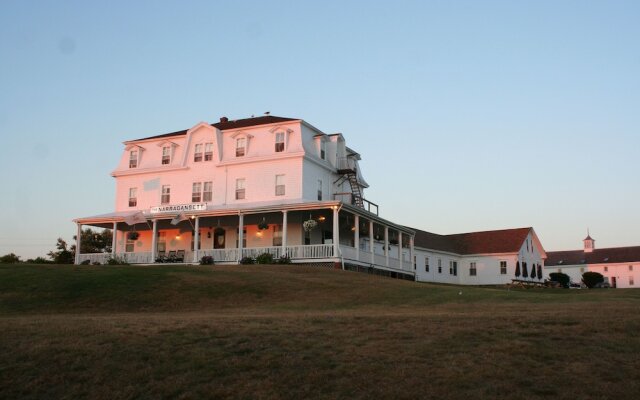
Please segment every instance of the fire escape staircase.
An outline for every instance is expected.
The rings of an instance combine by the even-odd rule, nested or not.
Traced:
[[[358,181],[357,176],[357,169],[355,166],[355,162],[347,157],[338,159],[338,165],[337,172],[343,176],[334,183],[340,183],[345,180],[348,180],[351,188],[352,204],[362,208],[364,208],[363,194],[361,186]]]

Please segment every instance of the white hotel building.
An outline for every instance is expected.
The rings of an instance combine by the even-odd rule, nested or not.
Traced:
[[[326,134],[302,120],[269,115],[232,121],[224,117],[214,124],[202,122],[186,130],[124,142],[124,151],[117,167],[111,174],[116,180],[115,212],[76,219],[79,239],[83,225],[113,229],[112,253],[85,254],[77,253],[75,262],[106,262],[111,256],[131,263],[149,264],[168,258],[187,263],[197,263],[205,256],[211,256],[217,264],[238,264],[243,257],[255,257],[268,251],[277,259],[285,254],[295,263],[320,263],[337,266],[360,267],[411,279],[462,284],[489,284],[506,283],[513,279],[517,264],[544,265],[545,252],[532,228],[442,236],[399,225],[379,217],[377,205],[366,200],[363,193],[368,186],[358,166],[360,155],[347,146],[342,134]]]

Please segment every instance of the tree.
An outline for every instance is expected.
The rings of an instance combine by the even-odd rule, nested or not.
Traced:
[[[542,280],[543,279],[542,268],[541,264],[538,264],[537,267],[537,271],[538,279]]]
[[[528,278],[528,269],[527,264],[528,263],[524,262],[522,264],[522,275],[524,278]]]
[[[520,267],[520,263],[518,260],[516,263],[515,274],[516,278],[518,278],[521,274]]]
[[[47,254],[55,263],[60,264],[73,264],[75,256],[75,252],[73,246],[70,252],[67,248],[67,243],[61,238],[57,238],[56,249],[59,251],[51,251]]]
[[[81,247],[80,252],[81,254],[94,253],[110,253],[112,245],[112,231],[107,229],[100,232],[94,231],[90,227],[81,231]],[[77,236],[76,234],[73,239],[76,240]],[[74,250],[73,245],[71,250]]]
[[[582,280],[587,287],[591,288],[595,287],[598,283],[600,283],[604,282],[604,276],[601,274],[597,272],[588,272],[590,271],[583,273],[582,278]]]
[[[570,277],[566,274],[559,272],[549,273],[550,279],[551,280],[559,283],[564,287],[568,287],[570,281]]]
[[[532,279],[536,279],[537,277],[536,264],[532,264],[531,272],[530,276]]]
[[[20,263],[20,257],[14,254],[14,253],[10,253],[0,257],[0,264],[13,264]]]

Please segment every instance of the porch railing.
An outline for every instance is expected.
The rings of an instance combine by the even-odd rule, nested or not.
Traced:
[[[111,253],[87,253],[85,254],[79,254],[79,263],[85,262],[88,260],[90,264],[96,263],[105,264],[110,257],[111,257]]]

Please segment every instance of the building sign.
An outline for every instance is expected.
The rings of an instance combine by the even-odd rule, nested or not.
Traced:
[[[163,213],[184,212],[199,211],[203,211],[207,209],[206,203],[197,203],[193,204],[170,205],[162,206],[157,206],[150,209],[151,214]]]

